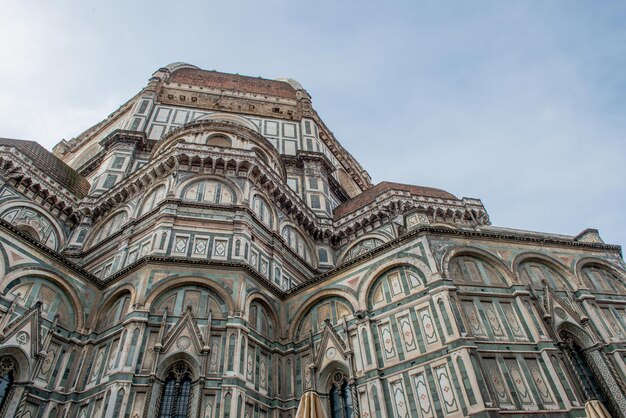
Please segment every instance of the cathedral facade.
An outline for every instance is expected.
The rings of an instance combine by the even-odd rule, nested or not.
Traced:
[[[604,406],[613,416],[626,418],[626,270],[620,247],[604,243],[596,230],[588,229],[574,237],[494,227],[481,201],[426,187],[384,182],[374,185],[361,165],[346,151],[314,110],[309,94],[293,79],[270,80],[203,70],[177,62],[156,71],[144,89],[101,122],[71,140],[57,144],[51,154],[35,142],[0,138],[0,417],[158,418],[294,418],[301,396],[310,389],[319,393],[329,418],[405,418],[525,416],[583,417],[591,400]]]

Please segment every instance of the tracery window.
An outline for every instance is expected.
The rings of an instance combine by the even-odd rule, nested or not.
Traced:
[[[226,185],[216,180],[200,180],[189,185],[185,188],[182,195],[184,200],[204,203],[221,204],[231,204],[235,203],[235,195],[232,189]]]
[[[252,207],[255,214],[261,221],[265,225],[271,229],[273,225],[273,215],[269,205],[266,200],[258,195],[256,195],[253,199]]]
[[[346,377],[343,373],[337,372],[333,377],[329,394],[330,409],[331,413],[331,418],[349,418],[353,416],[353,404],[351,391]]]
[[[346,262],[378,247],[383,244],[383,240],[376,238],[370,238],[359,242],[349,249],[346,253],[343,259],[343,262]]]
[[[492,285],[497,286],[502,285],[506,285],[506,281],[500,272],[488,263],[481,259],[473,256],[462,255],[452,258],[449,269],[451,278],[456,282],[461,282],[482,285]]]
[[[14,381],[15,377],[15,363],[13,359],[9,357],[3,357],[0,361],[0,411],[2,411],[4,407],[13,386]]]
[[[161,399],[161,403],[158,418],[187,418],[189,410],[190,403],[192,379],[191,372],[186,364],[181,362],[174,365],[167,374],[163,388]]]
[[[165,186],[160,186],[154,190],[144,199],[139,215],[140,216],[152,210],[158,203],[162,201],[165,196]]]
[[[51,222],[41,213],[34,209],[26,207],[15,207],[3,213],[1,218],[16,226],[22,232],[52,249],[57,250],[59,243],[59,237],[58,233]]]
[[[290,248],[303,258],[310,263],[311,259],[310,252],[308,248],[302,235],[296,229],[288,225],[283,228],[281,235]]]

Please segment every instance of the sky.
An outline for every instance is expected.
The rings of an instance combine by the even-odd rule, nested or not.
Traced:
[[[535,1],[307,1],[110,1],[104,2],[3,0],[0,36],[0,137],[36,140],[49,149],[61,139],[70,139],[108,115],[145,86],[153,71],[175,61],[187,62],[202,68],[268,78],[290,77],[299,81],[313,98],[313,105],[341,143],[371,175],[373,182],[392,181],[441,188],[458,196],[481,198],[494,225],[575,236],[586,228],[597,228],[606,243],[626,244],[626,2]]]

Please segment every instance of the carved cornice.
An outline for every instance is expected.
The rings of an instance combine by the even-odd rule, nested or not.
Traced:
[[[73,215],[78,216],[77,212],[80,201],[80,198],[53,179],[44,171],[33,162],[31,158],[27,156],[14,147],[6,146],[0,146],[0,176],[19,191],[22,187],[28,192],[32,192],[33,196],[29,198],[45,207],[55,215],[65,218],[70,219],[74,222]]]

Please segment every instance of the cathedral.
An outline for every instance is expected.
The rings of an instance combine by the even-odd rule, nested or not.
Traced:
[[[70,140],[63,140],[50,152],[34,141],[0,138],[0,418],[28,418],[295,418],[303,394],[315,393],[327,418],[554,417],[626,417],[626,269],[620,246],[605,243],[594,228],[573,236],[517,230],[492,225],[482,201],[428,187],[387,182],[375,183],[314,110],[310,94],[295,80],[259,78],[204,70],[183,62],[157,69],[143,89],[99,123]]]

